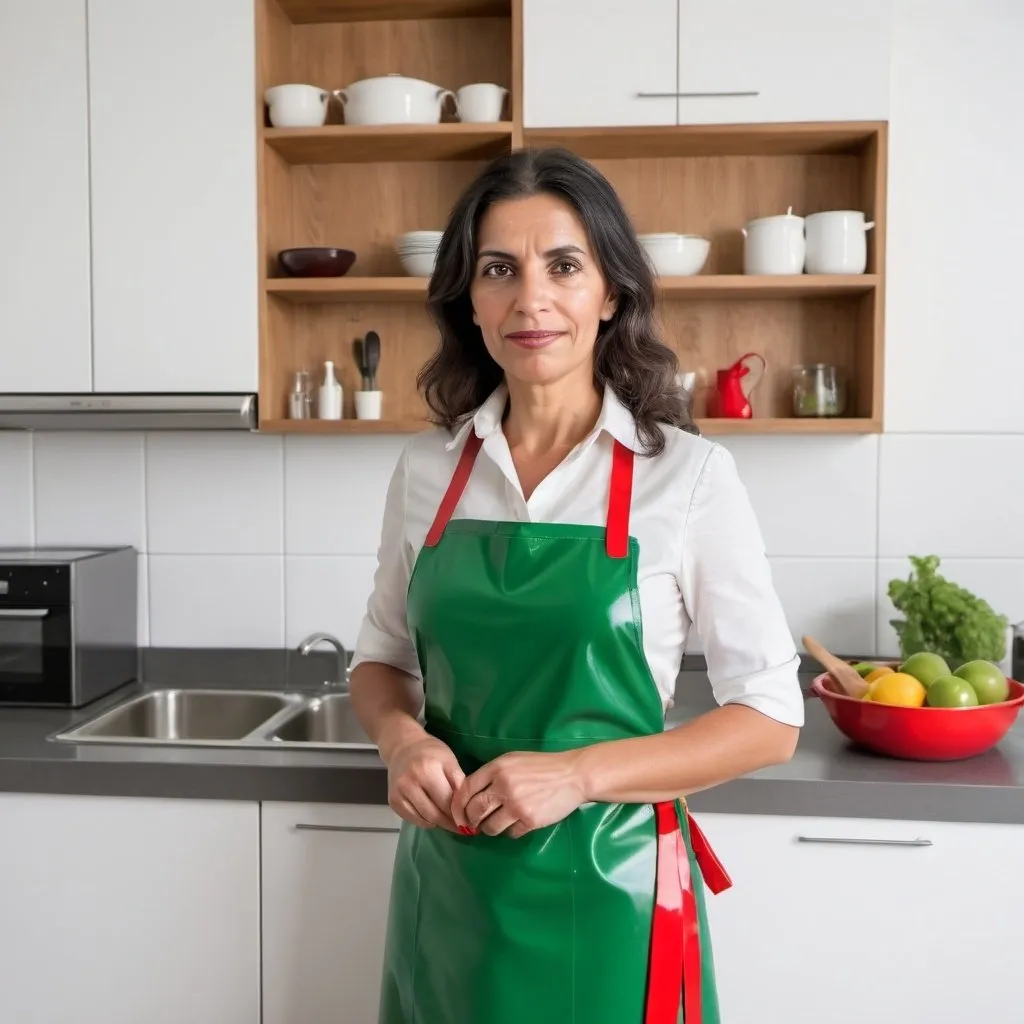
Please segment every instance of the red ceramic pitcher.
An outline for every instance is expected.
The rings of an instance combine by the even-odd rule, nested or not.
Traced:
[[[727,368],[718,370],[716,386],[709,395],[709,415],[722,418],[752,418],[752,409],[749,399],[751,394],[763,378],[767,367],[766,360],[759,353],[749,352]],[[749,361],[756,361],[761,363],[761,372],[745,392],[742,386],[742,378],[750,372]]]

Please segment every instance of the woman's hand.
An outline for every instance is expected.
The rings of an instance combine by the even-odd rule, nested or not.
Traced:
[[[500,756],[466,778],[456,791],[451,810],[456,827],[464,826],[493,835],[504,833],[516,838],[564,819],[585,800],[584,787],[578,774],[575,751],[560,753],[514,752]]]
[[[422,828],[440,827],[453,832],[459,832],[451,814],[452,797],[465,778],[454,753],[444,742],[424,733],[422,737],[411,740],[395,750],[388,763],[388,803],[400,817]]]

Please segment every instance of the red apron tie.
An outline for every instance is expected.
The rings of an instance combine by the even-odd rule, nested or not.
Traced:
[[[696,899],[685,842],[677,815],[675,801],[655,803],[657,842],[656,890],[650,949],[649,976],[645,1024],[677,1024],[681,995],[683,1004],[685,1024],[702,1024],[700,931]],[[731,880],[700,829],[686,810],[694,855],[703,878],[710,890],[716,894],[731,886]]]

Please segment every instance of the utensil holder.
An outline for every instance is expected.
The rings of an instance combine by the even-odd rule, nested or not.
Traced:
[[[379,420],[382,416],[382,391],[378,390],[371,391],[367,390],[361,390],[354,393],[356,418],[360,420]]]

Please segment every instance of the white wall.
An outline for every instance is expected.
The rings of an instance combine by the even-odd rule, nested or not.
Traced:
[[[890,216],[886,354],[886,433],[879,437],[728,438],[761,520],[778,587],[796,636],[809,631],[840,652],[895,651],[885,591],[889,578],[908,572],[907,554],[941,555],[943,572],[982,595],[1014,621],[1024,620],[1024,530],[1018,526],[1017,501],[1024,497],[1024,328],[1017,309],[1022,286],[1014,247],[1024,234],[1024,209],[1015,180],[1024,161],[1024,143],[1015,128],[1024,91],[1024,6],[1013,0],[898,0],[893,50],[889,196]],[[298,438],[173,434],[82,434],[0,435],[0,544],[134,542],[142,552],[142,641],[156,645],[290,646],[311,630],[329,629],[352,645],[371,581],[384,493],[402,438]]]

